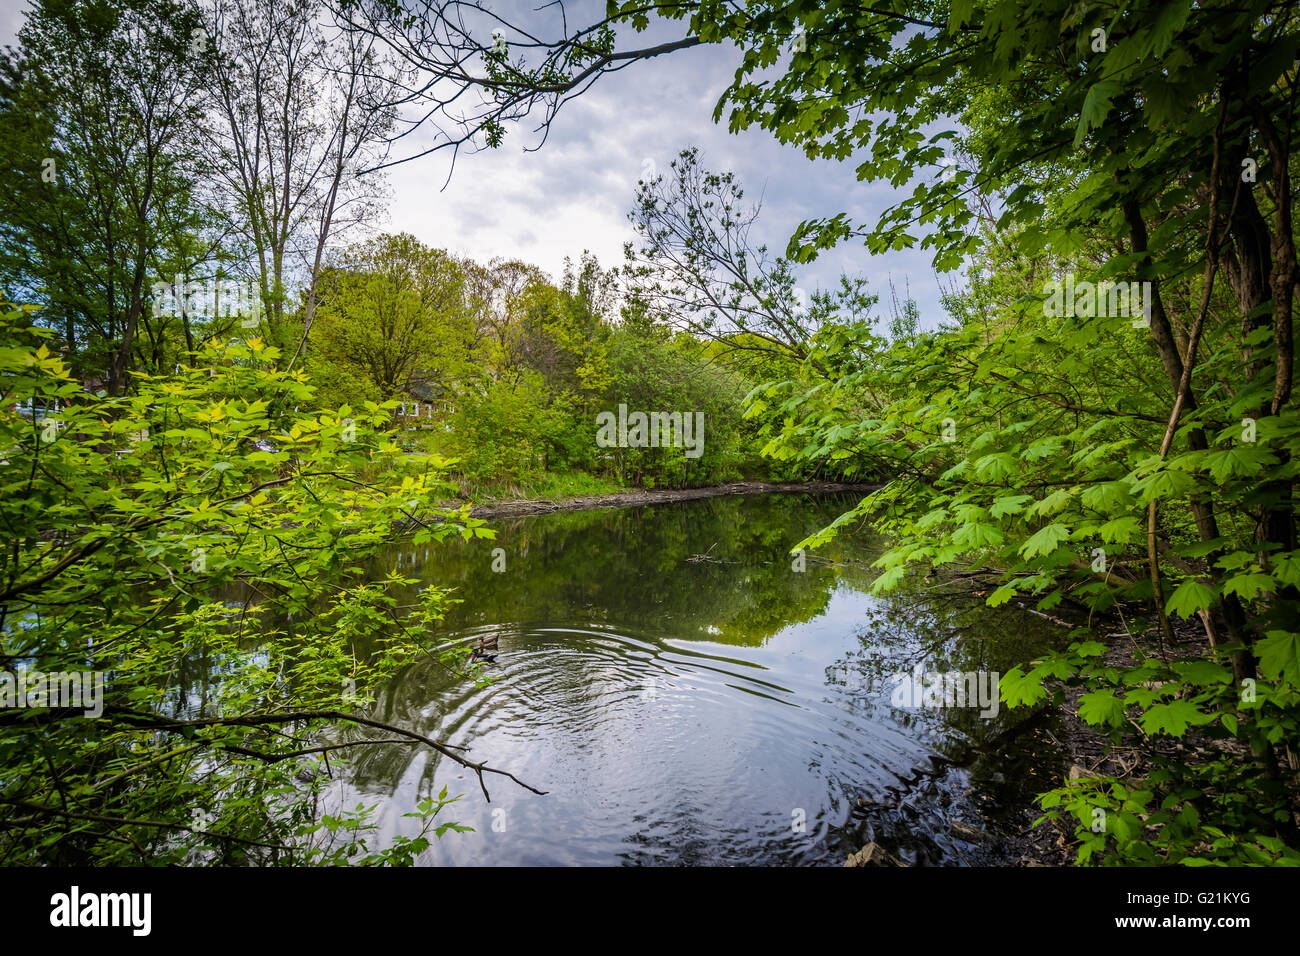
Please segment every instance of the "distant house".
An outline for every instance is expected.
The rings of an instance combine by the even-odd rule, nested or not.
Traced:
[[[446,419],[454,410],[453,397],[450,390],[439,384],[422,383],[411,387],[399,411],[399,415],[424,419]]]

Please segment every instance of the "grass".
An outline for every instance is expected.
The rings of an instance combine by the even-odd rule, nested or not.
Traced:
[[[524,477],[506,476],[484,481],[467,480],[454,466],[446,477],[460,486],[462,499],[478,504],[509,500],[564,499],[579,497],[614,494],[634,489],[613,479],[596,476],[580,471],[547,472]],[[399,440],[410,454],[427,454],[450,455],[446,446],[446,435],[439,430],[425,429],[410,429],[400,435]]]
[[[506,480],[480,485],[468,498],[476,504],[513,499],[559,499],[612,494],[633,490],[628,486],[608,478],[600,477],[577,471],[553,472],[527,478]]]

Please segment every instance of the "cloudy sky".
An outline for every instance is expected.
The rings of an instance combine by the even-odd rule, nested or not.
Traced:
[[[0,0],[0,46],[14,43],[15,36],[24,16],[24,12],[29,8],[29,4],[21,0]]]
[[[484,260],[499,255],[532,261],[558,278],[566,255],[575,259],[588,248],[607,266],[623,262],[623,243],[634,236],[627,215],[632,208],[638,179],[649,169],[668,172],[668,164],[683,148],[698,146],[705,169],[734,171],[748,198],[762,198],[763,210],[754,232],[771,249],[782,252],[791,233],[802,220],[844,212],[867,222],[896,201],[890,185],[858,183],[852,162],[814,162],[759,129],[732,135],[711,116],[741,57],[731,47],[709,46],[675,52],[601,78],[590,90],[563,106],[540,151],[524,152],[539,141],[530,124],[510,129],[500,149],[459,156],[450,184],[441,192],[450,158],[437,153],[393,168],[390,181],[396,198],[390,213],[390,228],[411,232],[424,241]],[[888,282],[892,276],[901,298],[907,286],[922,309],[922,325],[932,326],[940,316],[939,289],[928,254],[912,251],[874,258],[857,243],[838,249],[800,270],[800,285],[808,291],[835,286],[841,272],[866,276],[881,299],[880,313],[888,313]],[[643,38],[638,45],[680,36],[676,33]],[[570,2],[570,24],[578,19]]]
[[[734,171],[750,199],[762,196],[763,212],[755,229],[757,237],[779,252],[801,220],[844,212],[868,222],[894,202],[892,186],[857,182],[852,163],[814,162],[760,130],[733,135],[711,119],[713,109],[740,59],[737,50],[712,45],[676,52],[607,76],[562,109],[540,151],[525,152],[539,140],[528,125],[509,129],[501,148],[459,157],[451,180],[444,190],[451,155],[441,152],[394,167],[388,172],[392,199],[387,230],[410,232],[426,243],[486,262],[497,255],[533,262],[558,279],[566,256],[576,259],[588,249],[607,267],[623,262],[623,243],[633,237],[627,215],[633,204],[637,180],[653,167],[662,173],[683,147],[698,146],[706,169]],[[833,251],[799,272],[801,288],[833,287],[841,271],[866,276],[881,301],[879,313],[888,315],[888,282],[892,277],[901,297],[906,284],[920,306],[923,326],[933,326],[940,315],[938,284],[928,254],[915,251],[872,257],[857,243]],[[0,43],[12,42],[27,0],[0,0]],[[581,0],[569,4],[570,24],[589,14]],[[400,144],[398,156],[420,151],[419,140]]]

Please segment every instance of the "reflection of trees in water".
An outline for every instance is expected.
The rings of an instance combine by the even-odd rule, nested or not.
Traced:
[[[697,649],[662,642],[690,639],[722,645],[761,646],[781,631],[827,612],[837,588],[866,591],[878,572],[869,566],[879,550],[867,535],[842,538],[807,556],[804,572],[793,570],[789,548],[854,502],[804,496],[769,496],[761,498],[723,498],[639,509],[566,513],[496,522],[497,539],[391,550],[374,569],[375,578],[394,568],[421,581],[397,596],[400,604],[413,604],[420,586],[455,587],[461,600],[429,643],[482,630],[500,635],[504,667],[499,685],[484,690],[429,661],[413,665],[381,689],[372,716],[440,739],[469,742],[479,754],[518,771],[531,742],[569,735],[587,753],[579,765],[602,769],[620,765],[620,736],[603,726],[623,693],[636,694],[649,676]],[[955,862],[947,845],[949,816],[979,821],[976,798],[991,809],[1024,806],[1032,771],[1049,763],[1030,735],[1006,734],[1025,715],[1003,709],[993,721],[980,718],[978,708],[897,709],[889,703],[895,676],[921,662],[928,671],[1005,671],[1057,636],[1040,620],[1010,606],[991,609],[958,582],[907,578],[896,592],[866,601],[856,598],[843,622],[857,640],[825,673],[827,738],[857,733],[849,750],[872,755],[861,760],[811,756],[829,798],[813,809],[814,845],[842,856],[859,848],[867,833],[917,861]],[[431,792],[440,767],[440,756],[420,747],[387,746],[347,750],[346,781],[362,793]],[[679,813],[640,830],[624,854],[624,861],[723,861],[714,822],[685,834]],[[494,547],[506,550],[506,572],[492,572]],[[477,801],[472,774],[452,785]],[[360,728],[340,727],[334,732],[351,740],[370,736]],[[859,796],[878,801],[869,811],[848,812]],[[746,818],[736,846],[761,822]],[[510,783],[488,779],[494,794]],[[574,634],[538,628],[573,626]],[[545,646],[547,658],[526,656]],[[966,858],[985,852],[963,848]]]
[[[650,677],[659,675],[656,658],[639,645],[635,661],[626,656],[625,645],[602,635],[569,634],[562,637],[576,653],[566,656],[562,665],[548,664],[532,679],[527,669],[516,670],[496,686],[482,688],[445,670],[432,659],[412,666],[385,685],[367,714],[377,719],[410,728],[440,741],[467,740],[472,748],[476,737],[488,726],[532,727],[545,737],[545,726],[563,724],[565,733],[581,738],[586,749],[602,746],[604,739],[598,726],[611,699],[611,688],[621,688],[630,694],[640,693]],[[436,752],[411,748],[376,748],[354,752],[349,777],[355,785],[388,791],[408,773],[412,760],[423,761],[419,785],[426,792],[442,759]],[[517,654],[526,651],[529,643],[553,645],[557,635],[504,630],[500,632],[502,646]],[[339,728],[340,739],[361,739],[366,735],[363,729]],[[487,777],[489,787],[511,786],[506,780]],[[475,789],[470,775],[465,788]],[[499,756],[494,763],[510,763]]]
[[[787,626],[812,620],[826,610],[837,582],[866,591],[878,572],[869,565],[879,550],[868,536],[842,537],[809,556],[803,572],[793,570],[789,548],[857,500],[845,495],[768,495],[718,498],[633,509],[559,513],[494,522],[498,538],[388,551],[376,573],[396,565],[423,583],[453,588],[463,603],[450,609],[446,631],[528,622],[613,627],[637,638],[685,638],[742,646],[759,646]],[[888,697],[896,674],[922,662],[927,670],[1006,670],[1044,645],[1044,624],[1013,607],[990,608],[952,584],[909,578],[895,591],[870,604],[858,628],[861,647],[827,670],[828,684],[853,684],[863,695]],[[906,726],[970,725],[976,731],[983,722],[974,711],[931,712],[901,711],[897,721]],[[423,705],[430,675],[423,666],[411,669],[401,684],[414,687],[411,704]],[[492,572],[492,550],[499,547],[506,551],[506,571]],[[411,587],[400,603],[413,603],[416,587]]]
[[[859,632],[860,646],[827,669],[827,683],[887,701],[902,676],[920,664],[924,672],[1003,672],[1035,655],[1060,638],[1059,632],[1022,610],[1008,606],[988,608],[978,596],[944,588],[940,597],[922,579],[904,579],[899,589],[884,596],[866,610]],[[948,725],[971,729],[987,724],[975,708],[949,708],[945,718],[938,711],[923,708],[900,710],[899,722],[907,726],[922,726],[937,719]],[[1002,722],[1006,715],[1004,708],[995,719]]]
[[[1062,632],[1015,606],[989,607],[960,583],[912,576],[867,608],[858,632],[859,645],[826,669],[826,683],[843,694],[843,705],[873,721],[888,721],[933,749],[937,757],[883,794],[872,795],[872,808],[862,818],[870,821],[870,839],[883,838],[888,845],[908,849],[919,860],[941,861],[947,852],[931,837],[948,831],[935,802],[946,804],[967,794],[981,795],[981,812],[1026,805],[1036,791],[1032,774],[1060,764],[1062,758],[1047,743],[1048,735],[1022,732],[1043,722],[1033,712],[1000,707],[997,716],[983,718],[980,707],[904,708],[891,706],[891,694],[901,679],[919,664],[925,672],[994,672],[1001,674],[1062,640]],[[965,771],[958,795],[950,772],[958,767]]]
[[[365,714],[378,720],[408,728],[433,739],[446,740],[446,734],[439,726],[441,721],[438,715],[424,715],[432,689],[448,687],[447,674],[436,673],[437,665],[429,662],[412,666],[386,685],[376,696],[375,702],[364,710]],[[442,755],[424,746],[384,745],[353,749],[348,755],[349,765],[347,777],[356,786],[365,789],[372,784],[380,784],[387,790],[406,775],[413,760],[424,761],[417,792],[428,793]],[[460,689],[444,700],[447,710],[457,709],[464,699],[475,691],[473,682],[458,682]],[[344,726],[335,729],[337,740],[358,740],[374,737],[373,733],[362,727]]]
[[[460,600],[430,643],[481,627],[501,633],[503,653],[518,653],[526,624],[608,628],[653,647],[662,639],[688,639],[740,646],[761,646],[782,629],[812,620],[826,611],[838,585],[865,592],[878,572],[869,566],[879,550],[867,535],[845,536],[808,555],[804,571],[794,571],[789,548],[856,502],[843,496],[770,495],[761,497],[718,498],[633,509],[561,513],[493,522],[497,539],[394,547],[376,561],[375,579],[394,569],[420,582],[397,591],[398,604],[411,605],[426,584],[455,589]],[[870,720],[884,720],[984,778],[999,776],[991,767],[1016,765],[1013,755],[987,756],[971,750],[1022,716],[1003,710],[992,722],[979,717],[978,709],[899,710],[888,704],[894,676],[920,662],[928,670],[1005,671],[1043,646],[1045,624],[1010,606],[994,609],[950,582],[909,578],[893,593],[871,601],[853,624],[859,645],[826,670],[825,684],[839,690],[841,705]],[[486,724],[557,719],[579,725],[607,705],[609,681],[635,687],[625,650],[594,652],[601,638],[575,634],[559,638],[580,652],[545,670],[545,701],[528,700],[528,674],[511,674],[508,687],[484,691],[431,661],[413,665],[381,689],[371,715],[441,740],[455,739],[464,721],[475,721],[460,738],[473,739]],[[350,750],[348,778],[363,790],[389,790],[420,761],[420,790],[430,788],[440,757],[422,747],[386,746]],[[506,551],[506,571],[492,571],[494,548]],[[338,728],[339,736],[358,740],[370,735],[358,728]]]
[[[835,567],[810,561],[803,572],[792,570],[789,548],[855,502],[843,496],[788,496],[715,498],[647,508],[562,513],[492,522],[498,533],[496,540],[451,541],[427,548],[394,546],[375,566],[376,578],[393,568],[421,582],[397,592],[399,604],[413,604],[419,588],[430,584],[455,590],[462,603],[449,610],[443,632],[450,634],[484,626],[499,627],[527,623],[611,628],[652,645],[664,637],[757,647],[784,628],[816,617],[826,609],[839,572]],[[527,688],[511,683],[510,697],[482,691],[430,661],[411,666],[382,689],[371,716],[407,726],[440,740],[455,736],[458,718],[482,720],[484,708],[508,711],[491,715],[503,720],[528,711]],[[621,654],[579,653],[546,673],[546,707],[564,709],[566,721],[582,720],[602,705],[604,681],[628,681],[627,673],[610,674]],[[411,760],[423,759],[421,786],[430,785],[440,757],[404,746],[352,750],[350,778],[358,785],[390,785],[408,772]],[[506,571],[492,571],[494,548],[506,550]],[[338,731],[349,740],[366,736],[353,728]],[[574,634],[566,639],[579,646],[591,640]],[[508,651],[514,644],[507,629],[502,644]],[[426,713],[432,699],[439,700],[438,713]],[[854,560],[870,560],[859,547]],[[853,551],[848,545],[836,542],[839,552]],[[708,561],[687,560],[708,552]]]
[[[505,622],[536,622],[600,624],[622,627],[635,636],[670,636],[757,647],[788,625],[808,621],[825,610],[839,571],[822,563],[810,562],[802,573],[792,569],[789,548],[845,508],[840,496],[770,495],[712,499],[632,509],[564,513],[494,522],[497,540],[456,541],[435,547],[423,567],[417,561],[424,549],[393,548],[382,560],[427,583],[456,588],[464,603],[452,609],[447,619],[448,630]],[[492,549],[505,549],[506,571],[492,572]],[[707,553],[708,560],[688,560]]]

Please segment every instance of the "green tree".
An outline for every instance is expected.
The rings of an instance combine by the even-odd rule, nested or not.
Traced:
[[[395,575],[373,583],[365,575],[369,555],[395,535],[412,531],[414,542],[491,535],[479,522],[435,504],[445,490],[437,460],[404,457],[385,433],[393,403],[297,414],[313,404],[313,391],[300,374],[275,370],[279,357],[259,340],[207,348],[191,369],[167,378],[143,377],[129,396],[85,400],[39,422],[9,410],[14,401],[66,402],[81,388],[24,313],[7,311],[0,319],[0,521],[7,542],[0,563],[0,693],[13,693],[13,674],[91,673],[105,680],[97,714],[62,701],[0,710],[0,860],[11,863],[103,864],[411,862],[426,843],[424,835],[377,851],[370,846],[365,812],[320,815],[312,808],[325,778],[313,769],[324,754],[344,760],[352,747],[427,746],[481,775],[493,772],[439,743],[369,715],[370,693],[400,667],[433,653],[446,667],[463,668],[462,656],[429,647],[427,625],[444,613],[446,593],[426,588],[409,614],[399,609],[393,591],[417,583]],[[453,824],[432,819],[453,797],[430,794],[415,811],[439,835]],[[348,722],[366,730],[361,740],[338,740],[331,728]]]
[[[20,29],[18,51],[5,53],[0,71],[0,139],[5,145],[0,163],[0,284],[10,298],[44,306],[44,319],[58,326],[77,374],[102,377],[113,394],[127,386],[127,369],[139,365],[156,370],[170,366],[179,353],[167,346],[184,317],[152,315],[149,290],[156,276],[165,272],[202,218],[193,187],[201,115],[198,95],[203,79],[204,48],[191,37],[199,22],[191,9],[160,0],[93,3],[80,0],[40,0]]]
[[[885,387],[892,400],[880,416],[854,421],[820,419],[826,387],[784,397],[807,430],[789,435],[794,452],[824,456],[851,449],[887,461],[898,478],[809,543],[821,541],[854,517],[869,516],[899,539],[881,561],[880,589],[898,585],[909,566],[973,560],[1003,572],[990,604],[1034,594],[1043,610],[1067,599],[1102,609],[1123,598],[1150,601],[1155,641],[1168,646],[1171,613],[1198,618],[1214,647],[1205,661],[1173,662],[1160,652],[1120,671],[1102,664],[1097,640],[1007,675],[1002,686],[1012,704],[1042,701],[1050,678],[1085,683],[1084,717],[1118,738],[1132,717],[1150,737],[1182,738],[1189,729],[1247,743],[1258,759],[1166,758],[1153,746],[1157,769],[1136,788],[1105,779],[1047,796],[1047,808],[1066,807],[1079,823],[1081,860],[1265,862],[1295,860],[1295,768],[1278,757],[1298,749],[1294,464],[1300,425],[1291,395],[1295,263],[1290,184],[1295,17],[1280,5],[1141,4],[1116,11],[1058,3],[921,5],[878,8],[752,3],[740,14],[711,3],[684,10],[694,28],[745,40],[745,62],[720,106],[736,128],[756,124],[817,157],[863,156],[859,177],[911,188],[874,224],[859,225],[842,215],[803,224],[789,250],[799,260],[852,236],[877,253],[921,243],[943,269],[998,245],[970,293],[949,300],[960,327],[895,349],[880,368],[831,377],[832,392]],[[1086,307],[1053,314],[1042,280],[1065,271],[1084,281],[1150,282],[1144,316]],[[807,37],[774,80],[756,76],[781,56],[797,26]],[[974,167],[940,175],[959,145]],[[1091,830],[1095,807],[1103,808],[1109,829]]]
[[[380,237],[347,249],[324,271],[318,283],[317,340],[310,367],[330,380],[355,384],[353,398],[386,401],[417,394],[448,393],[469,373],[473,331],[466,299],[465,278],[459,263],[445,252],[428,248],[408,234]]]

